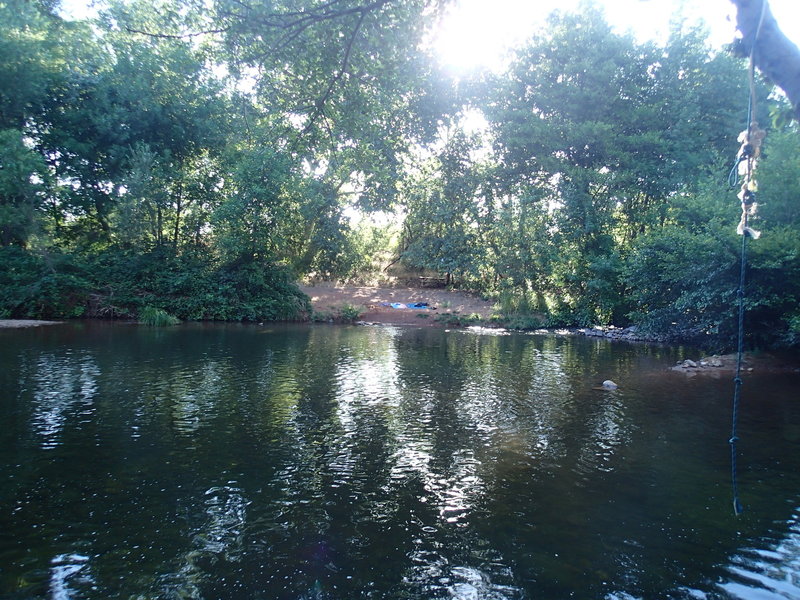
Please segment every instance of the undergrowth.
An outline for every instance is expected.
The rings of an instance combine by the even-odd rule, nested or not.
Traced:
[[[182,320],[259,321],[300,319],[311,313],[310,301],[294,283],[294,277],[286,267],[257,259],[242,259],[228,263],[209,261],[207,256],[187,254],[177,255],[169,248],[156,248],[147,252],[126,251],[111,247],[88,256],[69,255],[54,251],[35,253],[14,247],[0,247],[0,308],[0,318],[128,318],[145,313],[147,308],[157,309]]]
[[[484,322],[480,314],[474,313],[467,315],[463,315],[456,311],[439,314],[436,317],[436,322],[446,326],[459,327],[473,326]]]
[[[345,303],[339,306],[332,307],[328,310],[318,311],[311,312],[310,321],[315,322],[352,323],[359,320],[366,313],[366,307],[359,305],[354,305],[349,303]]]

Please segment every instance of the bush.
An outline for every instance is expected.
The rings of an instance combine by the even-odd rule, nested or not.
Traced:
[[[161,309],[183,320],[262,321],[300,319],[311,312],[308,298],[297,287],[286,269],[264,261],[242,261],[220,266],[210,263],[207,257],[190,255],[174,256],[169,250],[158,249],[145,254],[133,254],[110,250],[95,259],[97,276],[103,283],[103,289],[112,291],[115,305],[138,313],[141,309],[148,306]]]
[[[365,310],[363,306],[357,306],[346,303],[341,306],[341,307],[339,312],[342,320],[351,322],[360,319],[363,314],[364,314]]]
[[[634,323],[645,331],[670,338],[695,342],[719,351],[730,349],[735,342],[736,330],[736,291],[738,287],[738,245],[741,241],[732,230],[714,235],[702,232],[691,232],[679,227],[669,227],[640,237],[635,245],[624,270],[624,277],[635,310],[629,315]]]
[[[521,331],[538,329],[544,326],[546,322],[545,316],[531,314],[527,315],[518,314],[516,315],[496,315],[492,317],[492,322],[508,329],[521,330]]]
[[[645,236],[638,240],[626,269],[626,280],[636,307],[631,316],[635,323],[648,332],[696,343],[714,351],[728,351],[735,348],[738,331],[738,298],[741,237],[735,235],[732,228],[717,235],[707,232],[689,232],[674,226]],[[749,241],[745,291],[745,328],[747,344],[749,348],[766,348],[783,345],[796,346],[798,341],[792,327],[796,315],[800,313],[800,233],[789,227],[782,226],[765,231],[761,239]]]
[[[313,311],[310,316],[310,320],[315,323],[330,322],[334,322],[335,318],[333,311]]]
[[[336,322],[351,323],[360,319],[365,311],[364,307],[346,303],[329,311],[313,311],[310,318],[314,322]]]
[[[492,322],[507,328],[522,330],[536,329],[542,327],[546,320],[541,310],[545,306],[544,297],[520,290],[506,289],[500,292],[495,309],[499,312],[492,317]]]
[[[38,255],[17,247],[10,246],[0,248],[0,262],[4,267],[0,272],[0,318],[71,318],[83,316],[86,311],[92,286],[85,267],[72,257],[55,253],[44,255]]]
[[[1,318],[67,318],[85,316],[109,318],[140,316],[149,309],[158,309],[183,320],[259,321],[301,319],[311,313],[309,299],[297,287],[286,268],[263,261],[249,261],[219,266],[206,256],[176,255],[168,248],[157,248],[147,253],[137,253],[111,247],[87,259],[55,252],[38,255],[15,245],[0,248],[0,314]]]
[[[456,327],[463,327],[475,325],[482,323],[483,319],[479,314],[475,313],[468,315],[462,315],[457,312],[448,312],[436,316],[436,321],[442,325]]]

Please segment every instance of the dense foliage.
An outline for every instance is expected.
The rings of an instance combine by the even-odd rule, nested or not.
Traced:
[[[587,5],[580,14],[556,14],[514,55],[505,72],[454,81],[440,70],[427,42],[445,3],[432,0],[340,0],[331,3],[164,0],[113,0],[94,21],[65,21],[48,1],[0,0],[0,317],[136,317],[161,311],[182,319],[264,320],[302,317],[309,305],[292,281],[305,276],[333,279],[363,278],[393,262],[496,297],[513,323],[590,324],[627,324],[723,348],[733,341],[739,263],[738,200],[724,179],[737,148],[748,91],[746,70],[739,58],[707,48],[704,30],[678,23],[666,44],[639,43],[612,30],[599,11]],[[786,105],[761,83],[756,101],[761,124],[774,121],[760,166],[762,238],[751,245],[747,301],[753,346],[796,345],[800,340],[800,156],[795,128],[784,119]],[[480,114],[489,125],[479,132],[465,130],[465,116]]]

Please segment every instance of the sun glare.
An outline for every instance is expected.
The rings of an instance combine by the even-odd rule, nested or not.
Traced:
[[[442,23],[433,44],[442,64],[457,72],[462,72],[485,68],[495,71],[502,66],[507,50],[524,37],[530,34],[537,21],[541,19],[543,6],[551,4],[547,2],[532,3],[515,0],[462,0],[452,6]]]
[[[541,0],[535,3],[528,0],[460,0],[453,5],[443,20],[433,40],[433,47],[443,65],[458,75],[481,69],[496,71],[503,67],[509,50],[534,34],[538,28],[543,27],[547,16],[555,9],[579,10],[581,0]],[[609,23],[620,33],[630,32],[640,42],[651,40],[662,43],[667,39],[672,21],[680,15],[689,23],[704,21],[709,31],[709,40],[712,46],[719,47],[733,40],[735,31],[735,10],[730,0],[705,0],[701,4],[682,0],[598,0]],[[800,4],[795,0],[770,0],[770,6],[783,32],[796,43],[800,43]]]

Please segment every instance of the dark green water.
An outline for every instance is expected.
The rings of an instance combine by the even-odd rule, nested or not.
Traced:
[[[731,378],[692,378],[666,371],[680,351],[583,339],[365,327],[188,325],[159,330],[127,325],[81,324],[0,332],[0,598],[419,599],[795,599],[800,598],[800,400],[798,376],[748,376],[744,387],[740,432],[740,485],[746,514],[732,515],[729,463]],[[595,391],[591,387],[610,377],[622,386],[618,391]]]

